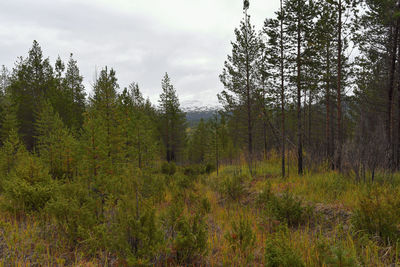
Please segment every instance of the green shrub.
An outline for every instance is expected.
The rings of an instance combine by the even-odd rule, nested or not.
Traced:
[[[176,164],[173,162],[164,162],[161,167],[161,171],[163,174],[171,176],[175,174],[176,170]]]
[[[8,175],[3,183],[4,196],[6,201],[5,200],[2,206],[11,211],[18,212],[35,212],[40,210],[45,207],[46,203],[51,199],[58,184],[56,181],[52,180],[49,174],[48,169],[44,167],[39,158],[38,157],[26,154],[25,156],[20,158],[18,162],[15,163],[15,167]]]
[[[121,201],[119,201],[116,210],[116,220],[112,222],[111,230],[109,234],[110,245],[110,249],[122,257],[126,259],[130,266],[136,266],[140,264],[150,264],[155,261],[156,256],[161,250],[163,243],[163,238],[161,230],[158,225],[154,210],[140,206],[139,207],[140,211],[137,213],[135,200],[126,197]]]
[[[354,211],[352,218],[352,224],[356,231],[357,230],[366,231],[369,235],[379,236],[386,243],[394,242],[400,238],[400,232],[398,226],[400,222],[400,200],[396,192],[392,191],[391,192],[381,187],[374,187],[362,196],[360,198],[357,206]]]
[[[150,174],[148,175],[144,175],[144,176],[141,182],[141,195],[146,198],[152,198],[156,201],[155,202],[159,203],[165,198],[166,192],[165,177],[159,174]]]
[[[238,200],[242,197],[245,192],[245,189],[243,184],[244,180],[244,177],[240,175],[232,175],[234,176],[229,176],[224,179],[220,187],[220,189],[221,193],[230,199],[234,200]]]
[[[308,219],[312,217],[313,213],[313,206],[304,205],[300,199],[296,199],[290,191],[285,191],[281,196],[277,196],[273,194],[271,190],[271,186],[268,184],[263,191],[259,193],[257,200],[258,205],[266,209],[268,215],[271,216],[280,221],[286,222],[290,226],[296,226],[305,223]]]
[[[204,214],[196,212],[195,214],[187,215],[184,214],[184,208],[183,199],[175,197],[165,213],[162,217],[162,221],[165,233],[167,238],[170,239],[176,263],[181,264],[189,264],[197,258],[201,257],[207,253],[207,246],[208,230],[207,225],[204,219]]]
[[[209,198],[203,197],[201,200],[200,209],[200,213],[203,214],[207,214],[211,212],[211,204],[209,200],[207,199]]]
[[[254,248],[255,240],[255,235],[251,227],[249,220],[244,218],[240,217],[239,221],[234,221],[231,223],[232,231],[225,233],[225,238],[228,242],[233,252],[238,252],[250,260],[253,256],[252,252]]]
[[[216,168],[215,164],[209,163],[207,163],[205,167],[205,171],[207,174],[211,174],[212,172],[216,170]]]
[[[78,241],[87,239],[90,235],[97,221],[96,214],[96,201],[90,195],[90,193],[86,187],[78,183],[68,183],[61,186],[57,192],[46,206],[45,210],[48,215],[55,220],[57,227],[61,233],[63,233],[68,240],[74,244],[78,243]]]
[[[183,264],[188,264],[192,262],[196,257],[200,257],[206,254],[207,250],[207,242],[208,234],[207,225],[205,222],[203,217],[199,214],[188,218],[184,216],[180,218],[177,222],[176,227],[176,237],[173,241],[173,247],[176,254],[176,258],[178,263]]]
[[[342,245],[340,244],[335,245],[337,246],[332,247],[330,253],[331,255],[327,257],[326,262],[327,266],[331,266],[350,267],[354,267],[359,266],[357,263],[356,257],[350,252],[344,249]]]
[[[288,240],[287,231],[288,230],[279,232],[275,235],[270,237],[266,242],[265,252],[264,256],[265,262],[265,267],[301,267],[305,266],[303,261],[299,254],[295,249],[291,247]]]
[[[305,223],[307,219],[311,217],[312,211],[312,207],[308,206],[304,206],[301,200],[297,200],[292,194],[287,191],[281,196],[277,198],[272,202],[272,206],[271,208],[274,215],[278,220],[284,221],[290,226],[296,226]]]
[[[179,188],[177,189],[185,189],[192,188],[193,184],[195,180],[195,176],[190,176],[184,175],[180,173],[178,173],[172,178],[174,178],[176,186]]]

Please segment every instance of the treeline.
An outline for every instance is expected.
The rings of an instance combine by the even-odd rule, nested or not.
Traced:
[[[261,30],[257,31],[247,15],[235,31],[236,40],[232,42],[232,53],[228,56],[220,79],[226,89],[218,95],[227,117],[229,132],[235,148],[241,148],[251,169],[256,168],[256,162],[266,156],[273,149],[281,154],[283,176],[287,175],[288,158],[296,162],[298,174],[322,166],[354,174],[359,178],[371,174],[373,180],[376,170],[393,171],[400,168],[400,48],[400,2],[392,0],[333,0],[329,1],[283,0],[275,17],[266,19]]]
[[[210,165],[186,170],[187,175],[179,174],[173,176],[177,170],[176,165],[188,162],[188,138],[185,114],[181,109],[175,89],[167,73],[162,79],[160,99],[157,107],[144,98],[136,82],[121,90],[114,70],[106,67],[99,72],[93,84],[93,94],[86,96],[83,80],[72,54],[66,66],[59,57],[53,67],[43,55],[39,45],[35,40],[27,57],[21,57],[11,72],[2,67],[0,94],[0,211],[5,220],[9,219],[19,223],[29,221],[40,225],[40,239],[53,244],[48,253],[56,254],[60,251],[82,250],[84,257],[106,259],[101,265],[108,265],[107,261],[121,259],[124,265],[136,266],[166,261],[170,256],[175,262],[183,263],[204,252],[207,238],[206,226],[202,218],[204,214],[201,204],[192,203],[192,208],[198,211],[194,217],[182,216],[184,204],[179,194],[192,183],[191,172],[211,172],[214,167]],[[155,208],[165,199],[167,187],[174,195],[174,203],[163,215]],[[22,252],[18,248],[9,261],[5,258],[4,264],[13,265],[17,254]],[[75,257],[67,254],[65,261]]]

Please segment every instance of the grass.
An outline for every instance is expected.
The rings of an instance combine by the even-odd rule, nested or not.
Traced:
[[[215,172],[195,180],[191,188],[186,189],[188,193],[208,199],[210,211],[206,218],[208,233],[207,252],[196,264],[203,266],[266,266],[272,254],[279,258],[280,251],[266,251],[271,245],[284,247],[283,251],[290,251],[299,257],[299,262],[305,266],[400,266],[400,242],[396,241],[386,243],[375,236],[351,226],[351,217],[354,210],[358,208],[360,199],[367,194],[372,187],[378,187],[385,192],[400,192],[400,175],[396,174],[388,180],[378,176],[376,183],[357,183],[352,178],[344,176],[332,171],[323,171],[299,176],[291,172],[288,178],[280,178],[279,160],[271,160],[265,163],[259,163],[255,175],[251,178],[245,165],[239,166],[221,166],[218,177]],[[14,215],[3,212],[0,217],[0,251],[2,251],[0,265],[27,266],[37,265],[44,266],[67,265],[81,266],[118,265],[118,260],[103,252],[98,252],[96,256],[88,256],[84,251],[80,251],[78,246],[72,250],[50,225],[39,225],[33,216],[18,218]],[[316,215],[302,223],[289,227],[282,221],[276,219],[273,215],[257,204],[257,197],[267,186],[271,186],[271,192],[278,197],[288,191],[305,205],[313,205]],[[240,197],[234,199],[226,198],[219,188],[222,180],[233,175],[241,175],[246,178],[241,182],[244,189]],[[237,237],[237,230],[232,222],[239,222],[246,219],[244,235],[250,233],[254,234],[254,242],[242,250],[233,245]],[[167,190],[164,200],[156,206],[157,216],[161,216],[165,209],[174,201],[172,193]],[[184,214],[188,215],[192,213],[190,201],[185,204]],[[166,260],[158,263],[165,266],[171,266],[175,264]]]

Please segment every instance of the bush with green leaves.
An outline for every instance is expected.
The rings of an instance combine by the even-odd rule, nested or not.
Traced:
[[[215,164],[211,163],[207,163],[205,167],[205,171],[207,174],[211,174],[212,172],[216,170],[216,168]]]
[[[326,265],[329,266],[352,267],[356,267],[360,265],[357,262],[356,256],[354,255],[349,251],[344,248],[342,244],[338,243],[338,244],[332,247],[331,246],[330,254],[326,259]]]
[[[305,205],[300,199],[296,199],[293,194],[286,190],[282,195],[278,196],[272,193],[271,187],[268,183],[263,191],[259,193],[257,200],[258,205],[262,207],[266,210],[268,216],[271,216],[280,221],[286,222],[290,226],[296,226],[305,223],[308,219],[312,217],[313,213],[313,206]]]
[[[51,199],[58,184],[58,183],[51,178],[49,174],[49,170],[44,166],[39,158],[26,152],[24,156],[20,156],[18,160],[3,182],[3,188],[5,201],[3,202],[3,206],[7,209],[14,212],[37,212],[44,208],[47,202]]]
[[[59,187],[56,193],[46,206],[46,212],[55,222],[60,232],[74,245],[81,241],[86,240],[90,236],[93,229],[97,222],[96,209],[96,200],[91,195],[87,187],[77,182],[73,182],[71,183],[67,183]]]
[[[163,174],[171,176],[175,174],[176,170],[176,164],[173,162],[164,162],[161,167],[161,171]]]
[[[352,225],[356,231],[364,231],[373,236],[378,236],[386,243],[392,243],[398,241],[400,238],[400,230],[398,227],[400,223],[400,200],[397,191],[386,189],[381,186],[379,187],[374,187],[370,189],[359,198],[358,204],[354,211],[352,218]]]
[[[266,267],[284,267],[288,266],[293,267],[304,267],[305,265],[299,253],[290,245],[289,240],[288,233],[288,229],[284,228],[280,230],[280,231],[273,235],[269,236],[266,242],[265,252],[264,257]]]
[[[109,248],[127,261],[130,266],[147,265],[155,264],[156,260],[156,255],[162,251],[163,241],[163,237],[154,209],[150,208],[144,203],[135,203],[136,200],[127,196],[118,202],[115,210],[116,214],[116,218],[110,222],[111,225],[109,235]]]
[[[233,176],[228,176],[224,178],[220,186],[220,192],[228,198],[232,200],[238,200],[244,195],[245,191],[244,183],[245,177],[241,175],[231,175]]]
[[[256,238],[251,226],[250,222],[247,218],[243,218],[242,215],[238,221],[232,221],[231,226],[232,227],[231,231],[225,234],[225,238],[228,242],[231,249],[235,252],[239,253],[239,255],[244,257],[250,260],[254,257],[252,251],[253,251]]]
[[[159,203],[160,202],[165,198],[166,190],[165,177],[162,176],[164,175],[149,173],[145,173],[147,174],[144,174],[140,182],[141,190],[140,190],[142,195],[146,198],[152,198],[155,202]]]
[[[172,250],[176,263],[181,264],[189,264],[193,262],[197,259],[199,259],[207,253],[208,228],[205,219],[205,215],[200,209],[197,213],[197,210],[188,215],[185,212],[184,204],[182,199],[175,196],[174,200],[169,207],[162,218],[163,225],[167,238],[169,238],[171,242]]]
[[[176,258],[178,263],[182,264],[186,263],[187,264],[193,262],[195,259],[204,255],[207,253],[207,248],[208,230],[207,225],[204,219],[201,214],[197,214],[188,217],[184,216],[177,221],[175,229],[176,233],[176,237],[173,241],[173,248],[176,253]]]

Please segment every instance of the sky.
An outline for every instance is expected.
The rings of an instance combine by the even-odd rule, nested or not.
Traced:
[[[66,62],[72,52],[82,73],[87,93],[91,93],[96,70],[100,70],[105,66],[115,69],[121,90],[133,82],[138,82],[145,97],[149,97],[152,102],[156,104],[161,90],[161,78],[168,72],[183,107],[198,106],[213,106],[218,103],[217,94],[224,89],[219,80],[219,75],[222,71],[224,62],[231,51],[231,42],[234,38],[234,29],[239,26],[240,21],[243,17],[243,0],[34,0],[0,0],[0,63],[11,70],[19,56],[26,57],[34,39],[41,45],[44,54],[53,64],[58,56]],[[272,17],[279,7],[279,0],[250,0],[250,8],[248,12],[257,30],[261,29],[264,19]]]

